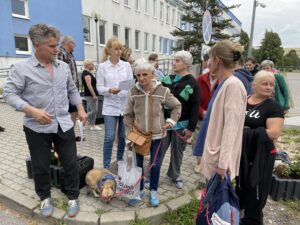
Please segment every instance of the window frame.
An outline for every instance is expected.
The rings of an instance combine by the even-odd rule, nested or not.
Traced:
[[[130,0],[128,0],[124,0],[124,6],[130,8]],[[126,2],[126,1],[127,1],[127,5]]]
[[[31,55],[32,53],[32,48],[30,39],[28,35],[16,34],[12,35],[14,36],[15,52],[18,55]],[[28,51],[25,51],[17,50],[16,42],[15,37],[17,37],[26,38],[27,42]]]
[[[113,30],[112,34],[113,32],[113,36],[117,36],[115,37],[120,38],[120,25],[113,23],[113,27],[112,32]],[[114,34],[114,28],[117,27],[117,35]]]
[[[107,21],[103,20],[99,20],[98,23],[100,23],[96,26],[98,26],[98,34],[96,35],[99,35],[99,46],[105,46],[106,42],[107,28]],[[104,29],[104,43],[101,43],[100,27],[101,23],[103,23]]]
[[[144,52],[149,52],[149,33],[145,32],[144,33]]]
[[[29,4],[28,0],[23,0],[24,4],[24,7],[25,15],[24,15],[13,13],[13,10],[12,11],[12,16],[16,18],[27,19],[29,19]],[[13,9],[13,5],[12,0],[11,1],[11,5],[12,9]]]
[[[164,2],[160,1],[159,10],[159,19],[160,21],[164,21]]]
[[[153,0],[152,3],[153,3],[152,7],[153,5],[152,11],[153,9],[152,14],[154,18],[157,18],[157,3],[158,1],[157,0]]]
[[[127,45],[128,48],[129,47],[130,49],[131,45],[130,41],[131,39],[131,28],[127,27],[125,27],[124,30],[124,44]],[[128,46],[126,42],[126,41],[126,30],[128,30]]]
[[[167,5],[166,10],[166,24],[170,24],[170,7],[171,6]]]
[[[134,9],[139,12],[141,11],[141,9],[140,0],[135,0]]]
[[[152,34],[152,52],[156,52],[156,37],[158,37],[154,34]]]
[[[87,18],[89,21],[89,31],[90,41],[89,42],[85,40],[85,36],[84,39],[84,44],[92,44],[92,17],[86,15],[82,15],[84,20],[84,18]],[[83,32],[84,34],[84,31]]]
[[[141,31],[137,30],[135,30],[135,46],[134,44],[135,51],[140,51],[140,35]],[[138,40],[137,38],[138,36]],[[136,35],[137,34],[139,35]]]

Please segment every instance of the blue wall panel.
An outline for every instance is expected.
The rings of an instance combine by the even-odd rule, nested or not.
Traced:
[[[16,34],[20,34],[27,35],[29,29],[33,24],[44,23],[52,25],[58,28],[61,32],[62,36],[68,34],[74,37],[76,43],[76,47],[74,53],[76,60],[84,60],[84,51],[83,28],[82,13],[81,0],[53,0],[49,1],[33,0],[29,0],[29,20],[27,19],[13,18],[11,12],[11,0],[7,0],[5,1],[0,1],[0,11],[1,9],[0,18],[0,56],[5,56],[8,51],[8,56],[17,57],[15,53],[15,47],[13,35]]]

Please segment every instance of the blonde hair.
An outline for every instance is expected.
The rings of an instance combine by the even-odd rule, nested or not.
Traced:
[[[115,36],[114,36],[108,40],[105,47],[103,51],[101,62],[103,62],[107,60],[109,55],[109,50],[114,48],[118,48],[122,49],[123,45],[120,39],[119,39]]]
[[[242,56],[243,48],[240,44],[232,42],[228,40],[227,40],[216,43],[211,49],[210,48],[209,54],[211,58],[219,58],[225,68],[230,69],[231,69],[235,68],[236,62],[239,61]]]
[[[257,73],[255,75],[252,83],[255,84],[260,83],[263,79],[267,77],[271,77],[275,79],[275,77],[273,73],[268,71],[262,70]]]
[[[132,53],[132,52],[131,48],[130,48],[125,45],[124,45],[122,49],[121,58],[122,58],[127,61],[128,61]]]
[[[84,60],[83,64],[84,68],[87,68],[88,65],[93,64],[94,64],[92,60],[86,59],[88,60]]]

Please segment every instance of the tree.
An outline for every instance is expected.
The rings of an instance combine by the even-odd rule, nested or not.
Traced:
[[[281,40],[278,34],[274,32],[266,30],[265,35],[261,43],[261,45],[258,51],[257,58],[258,61],[260,62],[266,59],[272,60],[276,65],[281,66],[283,65],[283,56],[284,52],[282,47],[280,46],[282,45]]]
[[[202,23],[203,15],[206,9],[210,12],[212,19],[212,26],[213,30],[210,45],[211,46],[218,41],[232,38],[237,36],[235,35],[230,35],[224,31],[233,27],[231,23],[231,19],[226,19],[223,17],[223,13],[233,8],[238,7],[238,5],[234,5],[227,7],[221,3],[217,0],[183,0],[186,4],[184,7],[184,11],[186,14],[182,15],[181,22],[180,26],[170,33],[174,36],[179,37],[179,42],[181,45],[178,44],[174,50],[184,49],[188,50],[192,47],[196,46],[197,50],[192,51],[195,63],[200,61],[201,44],[205,42],[203,41],[202,28]],[[182,25],[188,26],[186,25],[191,24],[193,29],[189,31],[182,29]]]
[[[291,50],[285,55],[284,56],[283,60],[284,64],[284,66],[295,67],[299,67],[300,65],[300,59],[296,52],[297,51],[293,49]]]
[[[249,44],[249,39],[250,41],[248,34],[243,30],[241,30],[239,43],[244,47],[243,57],[246,58],[247,56],[247,52]]]

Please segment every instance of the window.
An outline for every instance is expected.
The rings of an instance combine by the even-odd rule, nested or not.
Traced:
[[[135,9],[138,10],[140,9],[140,0],[135,0]]]
[[[148,14],[149,12],[149,0],[144,0],[145,2],[145,13]]]
[[[31,54],[30,43],[29,38],[27,36],[19,35],[14,35],[15,47],[17,55],[18,54]]]
[[[27,18],[29,17],[28,8],[28,0],[11,0],[12,10],[12,15],[16,17]]]
[[[130,28],[125,28],[125,45],[128,47],[130,47]]]
[[[119,25],[115,24],[113,24],[113,36],[119,37]]]
[[[106,21],[100,20],[99,21],[99,43],[103,45],[105,45],[106,41]]]
[[[157,15],[157,0],[153,0],[153,17],[156,17]]]
[[[175,25],[175,9],[172,9],[172,20],[171,18],[172,22],[171,20],[172,25]]]
[[[148,47],[149,49],[148,45],[150,44],[148,44],[149,40],[149,34],[148,33],[144,33],[144,51],[148,51],[147,52],[149,51]]]
[[[152,35],[152,52],[155,52],[156,50],[156,35]]]
[[[159,37],[159,53],[163,53],[163,38],[161,37]]]
[[[160,2],[160,17],[159,15],[160,20],[163,20],[163,11],[164,3],[162,2]]]
[[[177,27],[182,28],[180,27],[181,23],[181,15],[178,11],[177,22]]]
[[[170,20],[170,6],[167,6],[166,13],[166,23],[169,24]]]
[[[163,54],[168,54],[168,48],[169,46],[168,45],[169,41],[166,37],[164,40],[163,47]]]
[[[138,50],[139,50],[140,46],[139,47],[140,37],[140,31],[137,31],[136,29],[135,34],[135,49]]]
[[[129,0],[124,0],[124,4],[125,6],[129,6]]]
[[[87,16],[83,16],[83,29],[84,41],[90,43],[91,43],[91,18]]]

